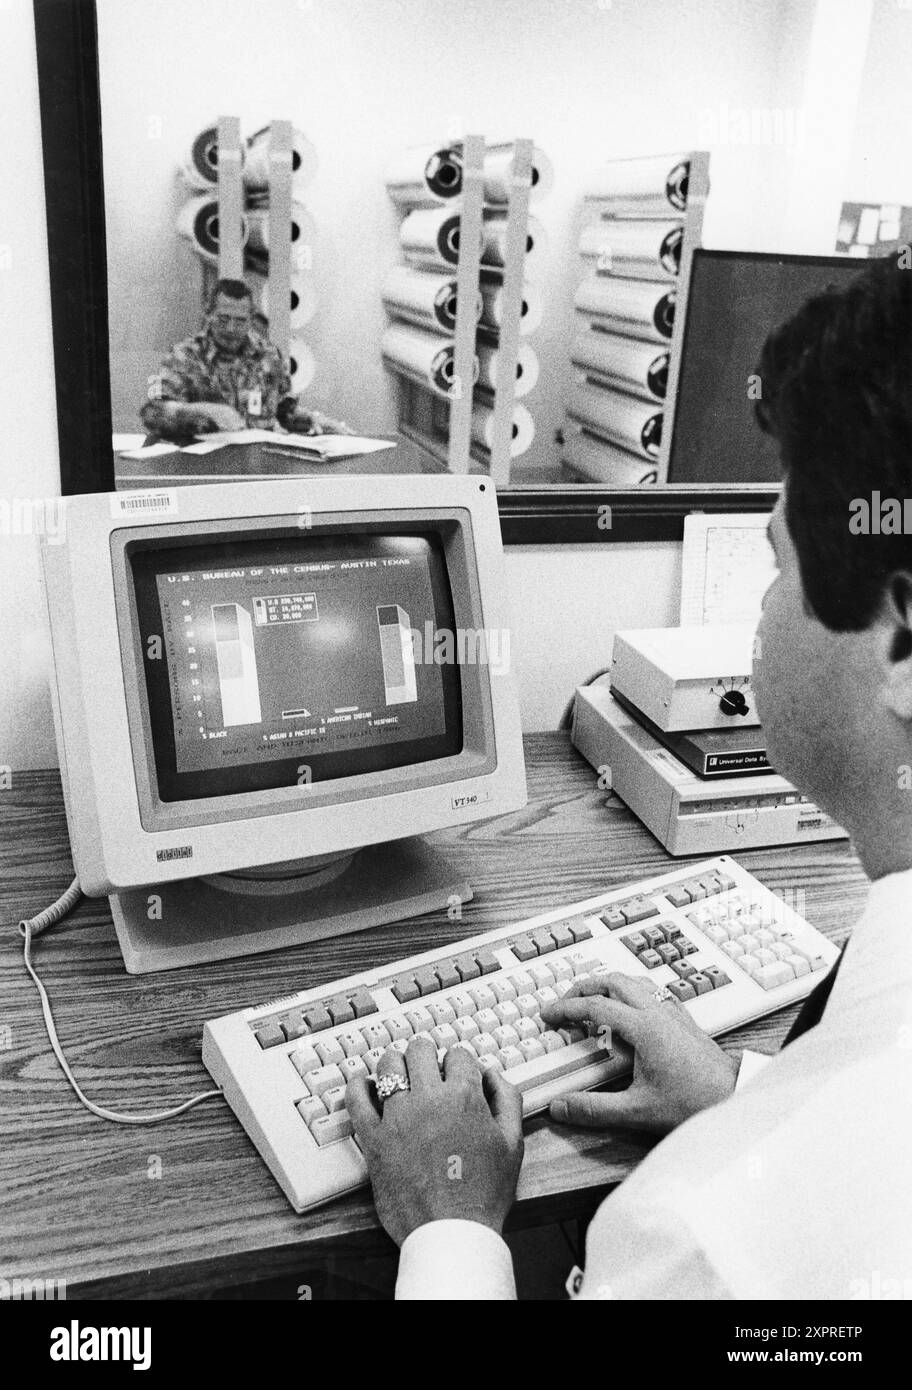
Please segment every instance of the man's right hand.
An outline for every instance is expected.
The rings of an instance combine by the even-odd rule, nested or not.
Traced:
[[[217,402],[203,402],[181,406],[180,423],[184,426],[184,412],[192,413],[194,423],[192,427],[196,432],[232,432],[246,429],[246,423],[237,411],[228,404]]]
[[[616,1033],[634,1048],[634,1072],[632,1085],[620,1092],[574,1092],[552,1102],[549,1115],[555,1121],[597,1128],[624,1127],[663,1135],[691,1116],[727,1098],[734,1090],[740,1061],[721,1049],[696,1023],[683,1005],[674,1000],[656,1001],[654,983],[617,972],[598,972],[580,978],[558,1002],[542,1008],[542,1017],[550,1028],[587,1025],[606,1036]]]

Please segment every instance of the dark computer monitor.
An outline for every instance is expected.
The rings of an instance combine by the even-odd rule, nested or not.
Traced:
[[[793,315],[807,299],[830,286],[841,288],[862,273],[867,263],[855,258],[698,249],[693,253],[669,455],[668,483],[767,482],[781,480],[778,444],[757,427],[749,378],[755,373],[764,341],[771,330]]]

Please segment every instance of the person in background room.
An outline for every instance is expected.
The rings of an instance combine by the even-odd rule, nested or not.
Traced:
[[[215,285],[203,329],[179,343],[168,353],[159,371],[148,380],[148,396],[139,413],[146,431],[160,439],[183,440],[215,431],[282,428],[296,434],[353,434],[347,425],[304,406],[291,392],[291,377],[280,351],[256,325],[251,290],[242,280],[222,279]]]
[[[876,261],[843,291],[816,296],[768,340],[761,355],[759,421],[779,442],[786,482],[769,527],[778,571],[764,599],[753,679],[771,764],[846,828],[871,884],[867,904],[839,961],[805,1002],[778,1055],[733,1057],[700,1030],[684,1006],[640,976],[597,972],[577,980],[563,998],[541,1009],[548,1028],[581,1025],[613,1031],[635,1049],[634,1079],[626,1091],[571,1093],[550,1103],[553,1122],[592,1128],[640,1130],[666,1136],[599,1208],[587,1232],[585,1267],[569,1286],[582,1299],[844,1299],[876,1297],[871,1286],[907,1290],[912,1263],[912,623],[912,536],[852,531],[850,521],[861,500],[912,496],[912,273],[893,257]],[[379,1220],[401,1248],[397,1298],[502,1299],[516,1297],[511,1255],[500,1234],[514,1199],[523,1151],[521,1096],[495,1066],[485,1072],[461,1045],[447,1050],[440,1073],[434,1041],[422,1033],[378,1062],[379,1092],[360,1077],[348,1082],[346,1104],[369,1169]]]

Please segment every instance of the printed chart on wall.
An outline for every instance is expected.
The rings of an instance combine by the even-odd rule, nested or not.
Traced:
[[[776,575],[775,557],[767,535],[769,513],[757,514],[733,514],[722,517],[694,514],[685,518],[680,622],[682,626],[755,622],[759,619],[763,596]]]

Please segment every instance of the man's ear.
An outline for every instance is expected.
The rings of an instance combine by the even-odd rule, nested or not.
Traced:
[[[885,699],[889,709],[902,720],[912,723],[912,573],[900,572],[892,577],[885,595],[885,617],[888,627],[888,642]]]

